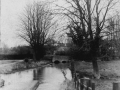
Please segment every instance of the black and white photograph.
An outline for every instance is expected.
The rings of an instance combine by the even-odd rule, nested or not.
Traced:
[[[0,90],[120,90],[120,0],[0,0]]]

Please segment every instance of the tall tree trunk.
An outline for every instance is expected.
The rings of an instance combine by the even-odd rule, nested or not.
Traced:
[[[75,69],[74,62],[75,61],[71,60],[71,68],[72,78],[74,78]]]
[[[45,49],[43,45],[34,45],[36,46],[32,47],[33,53],[33,57],[34,61],[38,61],[42,58],[44,57],[45,53]]]
[[[90,55],[91,53],[91,58],[93,66],[93,70],[95,78],[99,79],[100,78],[100,74],[98,65],[97,61],[97,57],[99,53],[99,43],[100,39],[101,38],[97,37],[91,42],[91,50]]]
[[[98,65],[97,60],[92,60],[93,67],[94,77],[98,79],[100,78],[100,74]]]
[[[35,50],[33,48],[33,60],[36,61],[37,61]]]

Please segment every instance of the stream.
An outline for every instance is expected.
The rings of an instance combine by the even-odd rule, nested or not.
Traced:
[[[39,80],[40,81],[40,85],[39,85],[37,90],[58,90],[60,88],[60,84],[62,84],[65,79],[65,76],[68,80],[72,80],[71,72],[69,68],[68,69],[68,64],[66,63],[62,63],[58,64],[53,64],[52,66],[48,66],[43,68],[37,68],[23,71],[17,72],[10,74],[2,74],[1,73],[0,78],[4,80],[5,82],[4,86],[0,88],[0,90],[26,90],[27,87],[36,80]]]

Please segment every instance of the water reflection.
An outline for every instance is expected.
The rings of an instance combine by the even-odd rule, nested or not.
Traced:
[[[42,80],[43,78],[42,79],[43,75],[43,68],[37,68],[33,70],[33,80]]]
[[[27,71],[18,72],[10,74],[2,74],[0,75],[1,77],[0,78],[4,80],[5,82],[3,87],[1,88],[0,89],[1,90],[24,90],[33,80],[33,70],[25,70]]]
[[[43,68],[39,68],[27,70],[23,71],[10,74],[1,74],[0,77],[1,79],[5,80],[5,85],[1,88],[0,89],[1,90],[26,90],[26,89],[30,84],[36,80],[39,80],[40,82],[39,89],[37,90],[57,90],[60,84],[65,80],[65,76],[63,75],[63,71],[64,71],[67,78],[67,79],[71,80],[72,79],[71,72],[68,68],[68,64],[66,63],[62,64],[54,64],[51,66],[50,66]]]
[[[72,80],[71,71],[67,68],[64,67],[64,69],[62,68],[61,70],[61,66],[60,65],[58,66],[56,67],[58,68],[54,67],[48,67],[44,68],[43,72],[44,70],[43,74],[43,78],[40,85],[39,86],[37,90],[59,90],[61,84],[63,83],[66,78],[67,78],[68,80]],[[64,70],[66,73],[66,77],[65,79],[65,76],[64,76],[62,71]]]

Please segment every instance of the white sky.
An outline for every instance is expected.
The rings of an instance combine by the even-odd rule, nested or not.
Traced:
[[[26,42],[22,40],[17,37],[17,30],[19,26],[19,17],[22,12],[23,12],[24,8],[26,5],[26,4],[30,3],[34,1],[41,1],[39,0],[1,0],[1,39],[2,43],[4,43],[9,47],[17,46],[18,45],[25,44]]]
[[[19,18],[19,16],[22,12],[23,11],[25,6],[27,5],[25,4],[31,3],[33,1],[41,1],[39,0],[1,0],[1,41],[7,45],[7,46],[11,47],[16,46],[21,44],[25,44],[25,42],[19,39],[16,34],[17,33]]]
[[[27,2],[31,0],[1,0],[1,41],[9,46],[9,47],[14,46],[21,44],[21,40],[19,39],[18,38],[16,34],[17,32],[16,33],[18,26],[18,22],[20,13],[22,12],[24,8],[23,7],[27,4],[25,3],[29,3]],[[25,43],[24,41],[23,43]]]

